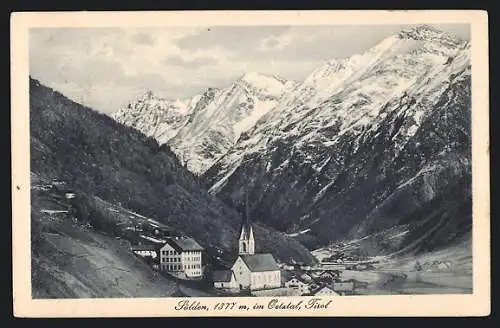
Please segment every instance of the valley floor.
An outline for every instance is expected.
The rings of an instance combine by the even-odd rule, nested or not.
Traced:
[[[340,270],[342,280],[354,280],[362,283],[366,286],[356,289],[356,294],[361,295],[419,294],[469,294],[473,292],[472,255],[470,244],[470,240],[464,240],[463,242],[438,251],[416,255],[401,255],[395,254],[391,256],[375,256],[363,262],[372,262],[372,268],[363,270],[349,270],[344,268]],[[415,267],[417,261],[422,264],[447,262],[453,264],[451,269],[442,271],[433,269],[417,271]],[[323,248],[312,252],[320,262],[338,251],[335,247]],[[356,249],[355,245],[347,243],[351,249]],[[345,245],[341,250],[347,254]]]

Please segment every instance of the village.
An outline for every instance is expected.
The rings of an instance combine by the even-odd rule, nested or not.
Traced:
[[[154,270],[175,280],[183,287],[184,296],[190,293],[194,296],[273,296],[356,295],[357,289],[366,287],[366,283],[353,279],[342,280],[341,271],[346,268],[369,269],[371,265],[356,261],[351,257],[342,258],[332,262],[326,261],[311,265],[296,262],[292,260],[288,263],[282,263],[276,260],[271,253],[255,253],[255,237],[251,222],[247,218],[241,227],[237,249],[239,254],[233,263],[226,262],[219,256],[213,257],[208,255],[206,251],[196,240],[189,236],[179,236],[164,228],[159,222],[148,220],[149,224],[124,228],[128,231],[129,239],[135,241],[130,250],[149,264]]]
[[[416,261],[409,262],[411,267],[390,269],[379,263],[379,256],[369,257],[360,253],[355,241],[340,241],[311,252],[317,261],[313,264],[300,263],[291,259],[286,262],[277,260],[271,253],[256,253],[256,240],[248,210],[240,227],[238,240],[230,254],[217,247],[204,247],[191,236],[180,233],[168,225],[122,207],[120,203],[114,204],[93,196],[91,205],[95,211],[92,215],[99,219],[80,222],[83,229],[95,230],[116,240],[120,245],[153,269],[155,273],[176,282],[177,290],[173,296],[184,297],[263,296],[314,296],[323,295],[340,296],[403,293],[407,290],[420,290],[424,293],[435,289],[437,284],[446,276],[454,276],[454,269],[452,261],[440,261],[430,258],[422,262]],[[44,189],[51,198],[67,205],[65,210],[46,208],[40,210],[50,218],[54,218],[61,215],[68,215],[76,220],[75,209],[83,203],[81,194],[68,187],[61,180],[36,184],[33,189]],[[98,227],[93,225],[104,221],[112,224]],[[448,290],[454,292],[462,290],[451,285]]]

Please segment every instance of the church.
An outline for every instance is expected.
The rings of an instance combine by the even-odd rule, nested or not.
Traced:
[[[224,275],[220,271],[215,276],[234,276],[235,284],[239,290],[256,290],[276,288],[281,287],[281,272],[272,254],[268,253],[255,253],[255,242],[253,230],[247,213],[246,219],[242,226],[239,241],[239,254],[231,269],[231,274]],[[214,280],[214,286],[221,286],[221,282]]]

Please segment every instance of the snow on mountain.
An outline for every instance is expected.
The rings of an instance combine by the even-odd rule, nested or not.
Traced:
[[[230,149],[238,139],[242,133],[253,127],[260,118],[276,106],[283,95],[297,84],[292,81],[287,81],[275,76],[268,76],[253,72],[246,74],[225,89],[208,89],[202,95],[198,95],[186,101],[178,101],[174,102],[147,94],[113,115],[116,120],[120,122],[138,129],[144,133],[157,139],[159,143],[165,143],[169,144],[182,163],[191,171],[196,174],[201,174]]]
[[[217,164],[223,167],[218,173],[221,179],[236,167],[245,155],[256,154],[266,150],[273,141],[293,136],[302,136],[294,144],[294,149],[302,149],[311,154],[309,160],[320,163],[324,158],[312,160],[315,155],[314,149],[307,149],[311,144],[318,142],[327,147],[336,143],[343,134],[361,132],[367,128],[374,130],[380,125],[376,121],[383,121],[387,116],[387,106],[396,99],[413,99],[420,94],[427,93],[420,101],[430,105],[447,86],[447,79],[453,71],[461,68],[468,63],[469,57],[467,42],[458,39],[449,34],[427,26],[418,26],[387,38],[365,53],[340,60],[332,60],[319,67],[288,95],[249,133],[250,137],[243,139]],[[416,122],[395,138],[406,139],[414,134],[424,116],[425,107],[414,107],[410,110]],[[223,184],[215,182],[213,191],[216,192]]]
[[[120,122],[133,126],[167,144],[189,170],[202,177],[211,187],[210,192],[234,206],[242,206],[244,190],[249,189],[251,215],[257,220],[308,242],[312,238],[324,244],[337,237],[366,235],[400,224],[409,229],[400,242],[407,249],[417,249],[421,245],[414,240],[426,240],[432,248],[450,240],[468,228],[470,196],[470,45],[452,34],[422,24],[396,33],[365,52],[341,59],[332,59],[319,66],[303,82],[287,81],[277,76],[268,76],[253,72],[245,74],[225,89],[208,89],[202,94],[184,102],[138,100],[115,116]]]
[[[147,135],[156,138],[158,142],[162,144],[168,142],[187,121],[192,113],[194,106],[199,100],[199,96],[194,97],[186,101],[177,100],[173,101],[155,96],[150,90],[145,94],[118,111],[112,114],[112,117],[119,122],[133,127]]]
[[[319,67],[302,83],[291,88],[278,104],[241,136],[237,143],[203,175],[211,186],[211,192],[233,204],[241,204],[244,186],[250,188],[252,215],[275,228],[290,233],[311,229],[311,233],[324,241],[347,234],[371,233],[372,229],[378,229],[407,220],[418,211],[424,211],[428,203],[435,203],[451,194],[459,195],[456,201],[467,205],[470,168],[470,44],[450,34],[424,25],[404,30],[384,40],[365,53],[338,60],[332,60]],[[438,229],[454,229],[468,220],[467,214],[458,215],[453,219],[445,215],[438,220],[443,226]],[[405,238],[414,239],[419,234],[412,230]],[[449,213],[450,209],[440,208],[441,213]],[[422,214],[416,221],[431,214]]]

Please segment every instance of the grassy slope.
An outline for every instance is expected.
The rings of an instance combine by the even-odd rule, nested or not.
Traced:
[[[157,274],[147,265],[130,251],[126,242],[97,229],[71,211],[71,204],[59,193],[52,190],[39,189],[39,186],[48,185],[36,176],[32,174],[32,208],[32,292],[33,298],[84,298],[107,297],[158,297],[172,295],[177,287],[175,283]],[[43,210],[70,211],[67,213],[44,213]]]

